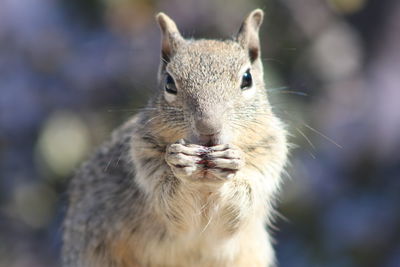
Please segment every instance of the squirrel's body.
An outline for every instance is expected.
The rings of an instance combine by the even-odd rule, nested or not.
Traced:
[[[99,149],[81,168],[70,183],[69,207],[64,226],[63,266],[68,267],[188,267],[271,266],[274,262],[274,255],[265,225],[271,213],[274,196],[278,188],[281,172],[286,160],[287,149],[285,133],[279,120],[272,114],[264,87],[258,42],[258,29],[262,20],[262,11],[256,10],[251,13],[243,23],[236,41],[193,40],[187,41],[181,37],[175,25],[167,16],[160,14],[157,18],[163,32],[162,54],[163,58],[160,69],[160,85],[165,88],[151,101],[145,109],[113,133],[112,138]]]

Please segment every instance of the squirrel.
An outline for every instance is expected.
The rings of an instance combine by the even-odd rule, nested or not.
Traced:
[[[264,85],[259,36],[259,30],[264,14],[262,10],[256,9],[245,18],[237,35],[230,40],[184,39],[173,20],[163,13],[156,14],[156,19],[162,31],[161,59],[158,75],[158,89],[145,108],[112,133],[111,138],[103,144],[77,172],[70,182],[68,193],[68,208],[63,225],[62,266],[67,267],[238,267],[275,266],[275,258],[270,235],[266,227],[271,221],[275,200],[287,159],[288,149],[284,124],[273,114]]]

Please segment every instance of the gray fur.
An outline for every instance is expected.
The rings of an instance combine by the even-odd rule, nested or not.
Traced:
[[[174,22],[162,12],[156,17],[163,34],[161,52],[162,58],[159,71],[159,91],[146,108],[114,132],[111,138],[80,168],[71,182],[69,190],[69,207],[64,225],[63,267],[150,267],[273,266],[274,257],[269,235],[265,228],[271,215],[272,207],[280,181],[280,175],[286,161],[287,148],[285,131],[280,122],[271,112],[264,86],[258,32],[263,16],[262,10],[254,10],[244,21],[236,39],[224,41],[208,40],[184,40]],[[241,78],[246,68],[250,68],[253,79],[253,87],[247,90],[240,90]],[[167,73],[174,78],[177,91],[176,95],[164,93],[165,79]],[[205,146],[208,141],[213,147]]]

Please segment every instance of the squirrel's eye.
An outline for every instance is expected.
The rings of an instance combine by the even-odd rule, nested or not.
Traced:
[[[243,74],[242,79],[242,80],[240,88],[243,90],[250,88],[252,85],[252,76],[250,72],[250,69],[249,69]]]
[[[176,86],[174,80],[171,75],[167,74],[166,77],[165,84],[165,88],[166,92],[170,93],[171,94],[177,94],[177,91]]]

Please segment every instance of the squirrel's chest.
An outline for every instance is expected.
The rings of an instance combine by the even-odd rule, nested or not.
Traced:
[[[193,237],[192,235],[180,236],[175,239],[171,239],[162,241],[158,240],[147,240],[145,244],[140,242],[133,242],[120,241],[114,242],[111,252],[115,263],[118,263],[118,266],[130,267],[143,266],[164,266],[185,267],[190,266],[194,267],[215,266],[226,266],[221,264],[221,260],[228,262],[232,260],[232,256],[238,249],[237,243],[233,239],[225,240],[215,240],[208,234],[200,235]]]
[[[202,233],[194,236],[190,235],[166,242],[154,244],[153,251],[149,251],[149,262],[155,266],[186,266],[200,267],[207,266],[224,266],[216,263],[219,261],[231,261],[232,256],[238,249],[237,242],[232,239],[222,239],[218,240],[208,233],[204,232],[204,237]],[[153,252],[157,250],[157,254]]]
[[[171,229],[161,235],[155,233],[159,233],[156,228],[150,229],[157,226],[149,224],[148,232],[144,235],[121,240],[114,240],[111,251],[116,262],[123,266],[172,266],[176,267],[185,266],[201,267],[206,266],[224,266],[214,262],[216,259],[230,261],[233,255],[238,249],[238,243],[235,238],[224,233],[223,226],[218,222],[218,217],[212,216],[212,212],[203,206],[203,211],[192,218],[194,222],[183,229]],[[158,227],[167,227],[165,226],[159,225]]]

